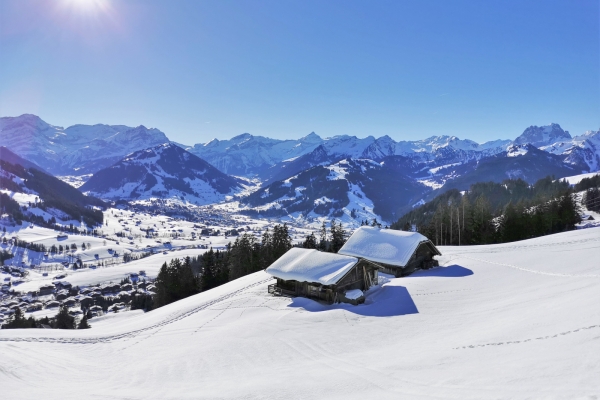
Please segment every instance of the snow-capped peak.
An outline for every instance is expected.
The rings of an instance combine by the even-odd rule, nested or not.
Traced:
[[[558,141],[571,139],[571,136],[568,131],[564,131],[559,124],[554,123],[544,126],[530,126],[518,137],[514,141],[515,144],[522,144],[529,143],[539,148],[540,147],[549,145]]]

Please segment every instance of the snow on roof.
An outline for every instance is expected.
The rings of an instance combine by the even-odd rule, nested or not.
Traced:
[[[352,290],[346,291],[344,295],[347,298],[351,300],[355,300],[360,298],[360,297],[364,296],[364,292],[359,289],[354,289]]]
[[[327,285],[335,284],[358,262],[358,258],[332,253],[328,253],[322,252],[312,249],[292,248],[267,268],[266,272],[277,278],[285,280],[295,280],[301,282],[312,282]]]
[[[364,258],[374,262],[378,262],[401,267],[405,266],[420,243],[429,241],[426,237],[416,232],[410,232],[387,229],[382,229],[375,227],[363,226],[355,231],[338,253],[346,255]]]

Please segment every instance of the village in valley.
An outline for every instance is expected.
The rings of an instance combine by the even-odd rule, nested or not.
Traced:
[[[509,1],[216,0],[0,0],[0,400],[371,400],[600,400],[600,0]]]

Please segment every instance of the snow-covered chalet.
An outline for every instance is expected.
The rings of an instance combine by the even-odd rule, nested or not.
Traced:
[[[315,299],[328,303],[346,302],[356,304],[364,301],[363,291],[368,290],[372,285],[376,284],[378,279],[376,266],[370,263],[351,256],[322,252],[312,249],[292,248],[267,268],[266,272],[276,278],[277,283],[269,286],[269,293],[278,295],[301,296]]]
[[[418,269],[429,269],[440,264],[432,257],[442,254],[429,239],[417,232],[411,232],[388,229],[383,229],[376,227],[365,226],[358,228],[337,253],[344,255],[356,257],[362,260],[366,260],[370,263],[376,264],[379,270],[399,277],[408,275]]]
[[[418,269],[427,269],[439,264],[433,257],[441,254],[429,239],[416,232],[399,231],[374,227],[362,227],[356,230],[337,254],[322,252],[311,249],[293,248],[286,253],[267,268],[266,272],[276,278],[277,282],[269,286],[269,293],[278,295],[301,296],[311,298],[329,303],[345,302],[356,304],[364,302],[364,292],[377,283],[379,271],[392,274],[398,277],[407,275]]]

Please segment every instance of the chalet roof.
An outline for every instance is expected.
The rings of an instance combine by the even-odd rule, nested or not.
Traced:
[[[403,267],[407,264],[417,248],[422,243],[428,243],[435,251],[438,255],[442,255],[429,240],[428,238],[417,232],[410,232],[387,229],[382,229],[375,227],[363,226],[356,230],[341,249],[337,253],[362,258],[375,262]]]
[[[326,285],[336,284],[340,279],[344,277],[359,260],[356,258],[333,253],[326,253],[311,249],[296,248],[292,248],[267,268],[266,272],[277,278],[285,280],[293,280],[301,282],[311,282]]]

